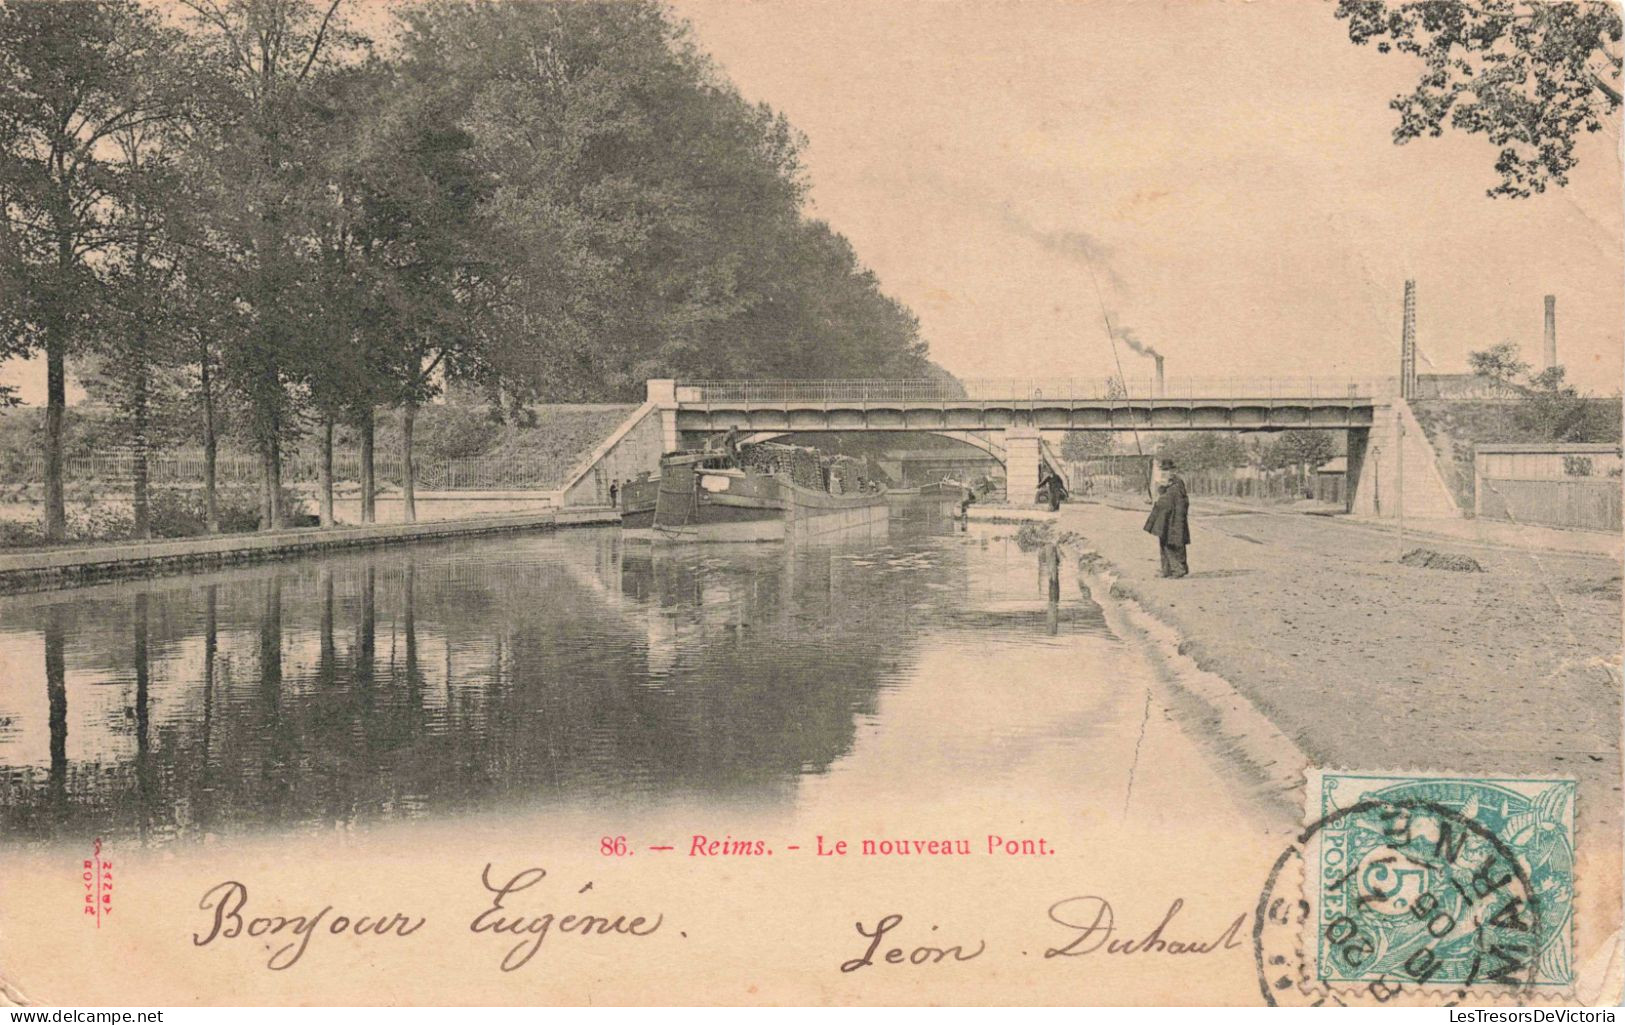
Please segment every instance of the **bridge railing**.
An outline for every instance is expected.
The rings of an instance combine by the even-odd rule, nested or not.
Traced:
[[[1168,379],[1160,385],[1153,377],[1138,378],[1067,379],[1063,378],[932,380],[727,380],[678,382],[678,402],[710,403],[735,402],[754,404],[824,404],[838,402],[1019,402],[1169,399],[1279,400],[1284,399],[1356,399],[1391,394],[1396,386],[1381,379],[1355,379],[1340,377],[1225,377]]]

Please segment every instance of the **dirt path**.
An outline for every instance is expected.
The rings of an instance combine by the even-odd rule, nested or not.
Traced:
[[[1197,504],[1192,510],[1191,576],[1181,580],[1160,580],[1154,540],[1141,531],[1145,510],[1084,503],[1066,507],[1058,527],[1075,531],[1113,567],[1121,591],[1180,634],[1183,652],[1231,683],[1316,764],[1326,767],[1577,777],[1580,782],[1577,824],[1583,846],[1598,858],[1583,882],[1609,891],[1590,895],[1618,904],[1620,870],[1621,570],[1614,560],[1548,552],[1416,542],[1438,550],[1470,554],[1485,568],[1483,573],[1448,572],[1400,565],[1391,536],[1329,518]]]
[[[1124,589],[1186,637],[1186,651],[1241,690],[1312,756],[1347,765],[1431,765],[1474,771],[1577,774],[1587,784],[1593,808],[1618,823],[1621,621],[1619,566],[1606,560],[1546,553],[1475,549],[1485,573],[1454,573],[1399,565],[1389,537],[1324,518],[1205,509],[1199,502],[1193,512],[1192,576],[1178,581],[1158,579],[1154,541],[1140,530],[1143,512],[1092,505],[1069,506],[1060,525],[1081,533],[1114,566]]]

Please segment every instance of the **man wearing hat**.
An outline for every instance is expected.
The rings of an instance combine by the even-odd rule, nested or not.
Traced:
[[[1185,483],[1177,473],[1173,460],[1163,459],[1159,464],[1164,476],[1150,514],[1144,526],[1145,531],[1158,537],[1161,557],[1161,577],[1180,578],[1187,576],[1186,548],[1189,542],[1188,507],[1188,495]]]

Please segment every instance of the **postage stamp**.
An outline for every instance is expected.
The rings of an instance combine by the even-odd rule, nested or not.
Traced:
[[[1573,983],[1574,811],[1576,784],[1570,779],[1469,777],[1317,772],[1309,777],[1309,813],[1319,825],[1305,851],[1306,895],[1311,904],[1304,927],[1313,930],[1314,978],[1328,984],[1389,982],[1428,987],[1567,987]]]

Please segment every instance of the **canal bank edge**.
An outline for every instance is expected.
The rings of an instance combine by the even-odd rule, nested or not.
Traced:
[[[1284,818],[1284,823],[1296,828],[1302,815],[1305,780],[1312,763],[1306,754],[1230,682],[1192,656],[1178,631],[1146,608],[1132,587],[1121,580],[1115,566],[1083,537],[1069,531],[1064,534],[1060,545],[1075,562],[1079,578],[1102,609],[1108,627],[1122,639],[1141,646],[1164,682],[1191,701],[1197,712],[1212,717],[1212,735],[1255,781],[1261,793]]]
[[[1143,578],[1137,582],[1099,549],[1133,555],[1125,545],[1139,539],[1139,510],[1117,509],[1124,521],[1106,530],[1108,544],[1090,539],[1088,523],[1063,516],[1061,539],[1079,561],[1078,576],[1091,590],[1115,632],[1121,622],[1142,643],[1152,660],[1165,659],[1171,686],[1212,712],[1219,739],[1249,771],[1260,771],[1273,781],[1264,794],[1279,796],[1295,815],[1302,815],[1307,770],[1313,767],[1343,767],[1363,761],[1342,750],[1320,750],[1312,735],[1296,741],[1288,737],[1232,679],[1245,686],[1252,684],[1246,670],[1229,664],[1223,677],[1216,667],[1227,664],[1219,651],[1209,655],[1201,620],[1185,633],[1154,610],[1159,603],[1139,590],[1156,582]],[[1619,931],[1579,952],[1581,979],[1598,979],[1594,989],[1577,994],[1586,1005],[1615,1002],[1625,979],[1625,960],[1621,960]],[[1402,752],[1389,752],[1382,764],[1424,775],[1461,775],[1484,767],[1473,761],[1463,766],[1448,753],[1434,752],[1433,762],[1452,765],[1449,771],[1436,764],[1419,766]],[[1585,802],[1586,763],[1570,771],[1581,776],[1580,808],[1591,808],[1594,816],[1580,828],[1597,828],[1602,835],[1617,829],[1617,819],[1600,818],[1608,808],[1617,808],[1617,783],[1612,797]],[[1564,765],[1516,765],[1506,767],[1505,774],[1547,776],[1565,769]],[[1145,574],[1154,568],[1155,556],[1147,553]],[[1604,877],[1613,878],[1606,860],[1600,869]],[[1305,823],[1294,818],[1294,832]],[[1251,543],[1233,546],[1251,551]],[[1228,615],[1246,614],[1234,608]],[[1291,552],[1275,552],[1277,559]],[[1306,753],[1316,749],[1316,759]]]
[[[194,570],[294,558],[340,550],[369,548],[422,541],[579,526],[619,524],[619,513],[607,508],[576,508],[468,519],[285,531],[44,550],[0,555],[0,594],[47,590],[115,580],[151,577]]]

